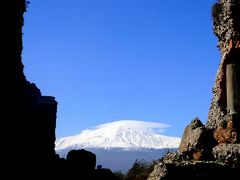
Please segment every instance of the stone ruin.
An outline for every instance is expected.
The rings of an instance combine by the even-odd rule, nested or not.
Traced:
[[[53,96],[43,96],[40,91],[34,83],[30,83],[26,78],[23,71],[24,67],[22,63],[22,51],[23,47],[22,40],[22,28],[24,24],[24,15],[28,2],[25,0],[2,0],[0,9],[2,26],[1,27],[1,60],[2,67],[1,76],[1,117],[2,129],[5,128],[2,138],[1,147],[2,151],[1,164],[1,175],[7,179],[34,179],[96,179],[117,180],[118,178],[107,168],[96,169],[96,155],[86,150],[80,150],[70,151],[67,159],[60,158],[55,152],[55,133],[57,113],[57,102]]]
[[[216,79],[213,89],[213,98],[211,102],[207,124],[205,126],[197,117],[186,127],[177,153],[168,153],[159,163],[154,169],[147,180],[164,180],[180,178],[181,179],[207,179],[216,178],[220,179],[227,178],[231,178],[240,179],[240,0],[219,0],[212,6],[213,30],[219,41],[218,46],[221,53],[221,61],[217,72]]]
[[[41,177],[48,178],[69,177],[70,173],[72,178],[77,177],[82,177],[86,174],[85,170],[76,169],[75,174],[72,172],[81,161],[63,160],[56,155],[54,150],[57,104],[54,97],[50,96],[43,96],[35,84],[29,82],[24,75],[21,55],[23,47],[22,44],[22,28],[24,21],[23,15],[26,10],[26,0],[3,0],[1,8],[1,16],[2,28],[1,39],[2,49],[1,53],[2,57],[1,86],[1,99],[2,127],[9,131],[5,133],[2,139],[3,150],[1,162],[2,166],[6,171],[2,170],[2,174],[7,173],[8,180],[17,174],[19,178],[26,178],[30,176],[32,180]],[[213,90],[213,97],[210,108],[208,121],[205,126],[197,117],[186,128],[178,152],[168,154],[155,166],[154,171],[149,175],[149,180],[164,180],[180,178],[187,179],[233,178],[240,179],[240,86],[240,64],[240,0],[219,0],[213,7],[212,11],[213,21],[213,30],[219,41],[218,47],[221,49],[221,60]],[[93,154],[81,150],[76,153],[83,153],[84,159],[89,159],[91,166],[91,175],[98,179],[116,179],[108,169],[93,169],[95,159]],[[74,161],[76,166],[72,166]],[[78,157],[82,155],[75,155]]]
[[[22,27],[24,23],[23,15],[26,10],[26,5],[25,0],[4,0],[1,4],[1,20],[2,25],[1,28],[3,32],[1,35],[1,47],[2,49],[1,54],[3,58],[1,59],[2,67],[2,73],[1,89],[2,95],[1,99],[3,104],[1,107],[3,127],[8,130],[6,142],[4,142],[5,154],[8,158],[9,162],[15,163],[24,161],[30,164],[36,161],[47,161],[55,158],[55,153],[54,149],[55,145],[55,131],[56,123],[57,103],[54,97],[50,96],[43,96],[35,84],[27,81],[23,71],[24,66],[23,66],[21,57],[23,48],[22,41]]]

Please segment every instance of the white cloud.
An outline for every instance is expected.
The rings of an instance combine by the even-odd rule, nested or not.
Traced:
[[[161,123],[155,122],[151,122],[135,120],[118,120],[120,121],[116,121],[99,125],[94,128],[96,131],[96,129],[109,128],[109,127],[114,128],[130,128],[139,131],[139,130],[151,132],[160,133],[164,132],[166,129],[170,127],[170,125],[168,124]]]

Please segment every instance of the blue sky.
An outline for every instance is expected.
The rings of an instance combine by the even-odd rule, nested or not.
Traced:
[[[83,130],[100,124],[118,120],[139,120],[166,123],[172,126],[163,134],[174,136],[182,136],[184,128],[196,115],[206,124],[212,93],[211,92],[220,58],[219,52],[216,46],[217,40],[212,31],[211,7],[215,0],[202,1],[184,0],[167,1],[161,0],[48,0],[32,1],[25,16],[25,25],[23,31],[23,62],[25,66],[24,72],[28,80],[35,83],[40,88],[43,95],[55,96],[58,103],[57,123],[56,134],[58,138],[76,134]]]

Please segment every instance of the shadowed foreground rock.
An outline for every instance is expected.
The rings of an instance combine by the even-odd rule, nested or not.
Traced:
[[[67,155],[67,159],[58,159],[54,164],[54,171],[51,172],[51,174],[55,175],[55,179],[57,177],[61,178],[65,177],[68,179],[91,179],[96,180],[100,179],[109,180],[118,180],[118,178],[114,175],[110,169],[104,168],[97,168],[96,170],[96,156],[93,152],[87,151],[83,149],[78,149],[80,150],[73,150],[69,151]]]
[[[35,84],[27,81],[23,71],[22,57],[21,56],[23,47],[22,42],[22,27],[24,23],[23,15],[26,10],[26,4],[25,0],[3,0],[1,3],[1,15],[2,29],[4,33],[1,34],[1,46],[3,50],[1,54],[3,58],[1,59],[2,65],[2,70],[5,73],[0,77],[2,78],[1,85],[1,101],[2,105],[1,108],[2,126],[8,130],[4,137],[8,136],[8,139],[4,138],[3,144],[4,150],[4,156],[8,157],[7,161],[10,164],[14,164],[24,162],[30,166],[30,164],[38,162],[46,162],[55,158],[55,151],[54,151],[57,104],[54,97],[50,96],[43,96]]]
[[[215,83],[213,89],[213,98],[211,104],[207,123],[204,126],[201,121],[197,117],[186,127],[179,147],[178,152],[168,154],[163,158],[159,164],[155,166],[153,171],[149,176],[148,180],[161,180],[182,179],[186,180],[221,179],[240,179],[240,0],[220,0],[214,4],[212,9],[213,23],[213,30],[219,41],[218,47],[221,49],[221,61],[218,69]]]
[[[2,155],[1,160],[2,169],[1,174],[6,179],[60,179],[64,178],[69,179],[96,179],[117,180],[110,169],[95,169],[96,163],[96,155],[90,152],[83,150],[78,150],[70,152],[67,160],[59,158],[55,153],[55,134],[57,107],[57,103],[54,97],[50,96],[43,96],[35,84],[28,82],[23,72],[22,55],[23,44],[22,46],[22,27],[24,23],[24,14],[27,5],[25,0],[3,0],[1,3],[1,20],[3,33],[1,33],[1,54],[3,58],[1,60],[2,65],[1,80],[1,127],[5,129],[4,135],[1,142]]]
[[[231,166],[220,164],[222,163],[218,163],[211,161],[181,161],[179,162],[174,162],[176,163],[170,162],[164,162],[160,163],[154,167],[154,171],[150,174],[148,179],[153,180],[160,180],[158,179],[165,180],[172,179],[194,180],[198,180],[219,179],[239,179],[240,177],[239,171],[240,169],[234,168],[229,167]]]

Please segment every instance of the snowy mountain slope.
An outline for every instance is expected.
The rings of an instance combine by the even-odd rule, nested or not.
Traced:
[[[136,159],[140,160],[143,159],[149,161],[156,160],[160,158],[168,151],[174,151],[178,147],[180,142],[180,138],[176,137],[172,137],[161,135],[165,128],[169,127],[168,125],[159,123],[141,121],[127,120],[123,120],[121,121],[117,121],[100,125],[90,130],[83,130],[80,134],[73,136],[65,137],[57,140],[55,148],[56,152],[62,157],[65,157],[70,150],[75,149],[85,149],[90,151],[96,154],[97,158],[97,164],[100,164],[115,171],[120,170],[125,173],[132,165]]]
[[[121,148],[126,149],[133,148],[137,149],[146,148],[160,149],[165,148],[177,148],[179,144],[180,140],[178,137],[171,137],[158,134],[168,127],[168,125],[159,123],[147,122],[142,121],[124,120],[103,124],[98,126],[92,130],[83,130],[80,134],[59,139],[56,142],[56,150],[64,149],[70,146],[75,146],[81,148]]]

